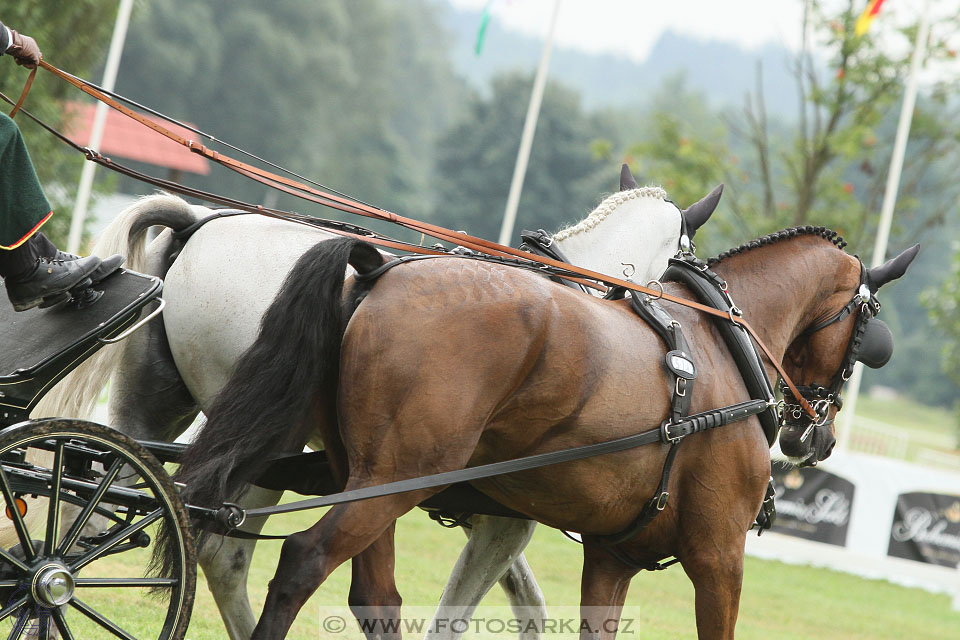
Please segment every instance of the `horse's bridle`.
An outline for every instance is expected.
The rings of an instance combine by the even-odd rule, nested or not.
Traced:
[[[861,350],[863,340],[869,321],[877,315],[881,306],[867,281],[867,270],[860,261],[861,273],[860,284],[852,300],[831,317],[806,329],[800,336],[809,336],[844,319],[849,315],[859,311],[847,348],[842,365],[833,378],[830,384],[826,387],[815,382],[808,385],[798,385],[797,389],[805,400],[812,406],[817,414],[816,418],[811,417],[800,404],[784,402],[781,417],[781,427],[788,418],[792,418],[793,425],[806,427],[800,437],[802,443],[816,427],[829,426],[833,421],[829,416],[831,406],[836,406],[838,410],[842,408],[843,402],[840,394],[843,386],[852,375]],[[789,393],[781,379],[780,389],[786,399]]]

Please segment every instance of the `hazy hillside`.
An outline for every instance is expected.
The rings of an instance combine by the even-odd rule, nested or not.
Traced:
[[[684,72],[689,87],[696,88],[708,96],[714,105],[742,106],[745,92],[755,89],[757,63],[763,61],[765,94],[770,112],[788,116],[796,111],[797,101],[795,87],[788,68],[789,52],[781,47],[769,46],[759,51],[747,51],[725,43],[700,41],[673,33],[665,33],[655,45],[648,60],[641,64],[611,55],[591,55],[569,49],[554,48],[550,72],[552,77],[583,92],[585,106],[592,108],[600,106],[622,106],[641,103],[652,87],[656,87],[667,76]],[[478,56],[473,52],[481,14],[477,12],[466,12],[448,8],[446,24],[453,34],[453,57],[455,66],[477,87],[485,87],[490,77],[496,73],[513,69],[534,69],[541,54],[542,42],[506,30],[494,19],[490,21],[482,54]]]

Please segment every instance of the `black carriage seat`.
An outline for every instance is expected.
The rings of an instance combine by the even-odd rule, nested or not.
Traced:
[[[47,309],[36,308],[23,312],[14,312],[12,306],[6,303],[0,304],[0,428],[28,419],[29,412],[54,384],[110,340],[121,340],[123,332],[136,322],[143,306],[158,299],[162,289],[162,279],[126,270],[120,270],[94,287],[104,293],[96,303],[85,308],[69,303]],[[7,298],[4,291],[0,297]]]

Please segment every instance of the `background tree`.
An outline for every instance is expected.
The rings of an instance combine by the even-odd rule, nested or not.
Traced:
[[[475,96],[461,118],[439,141],[437,151],[438,173],[437,192],[440,198],[432,218],[434,222],[491,239],[498,237],[532,85],[532,77],[526,74],[509,74],[494,78],[489,97]],[[550,231],[583,218],[601,199],[602,195],[617,190],[617,164],[601,158],[592,150],[595,142],[608,135],[599,118],[584,113],[577,93],[554,82],[547,83],[518,212],[515,237],[518,244],[520,230],[543,228]]]
[[[185,0],[148,4],[131,27],[118,86],[120,92],[173,116],[194,122],[199,128],[307,176],[320,176],[328,186],[388,208],[421,216],[430,204],[423,201],[432,181],[434,137],[452,117],[463,91],[446,55],[446,38],[431,2],[416,0],[400,5],[379,0],[265,3],[254,0],[212,0],[201,3]],[[262,186],[231,174],[217,174],[215,190],[259,202],[266,197]],[[301,210],[310,208],[304,202],[280,195],[280,205]],[[314,212],[332,217],[326,209]]]
[[[72,0],[68,2],[49,0],[36,0],[29,2],[5,3],[0,17],[9,26],[36,39],[46,60],[56,65],[68,67],[72,73],[88,77],[92,70],[103,63],[118,8],[116,0]],[[44,232],[60,245],[65,245],[70,223],[69,215],[83,160],[81,156],[68,148],[20,114],[16,119],[20,126],[38,175],[57,214],[44,227]],[[68,99],[76,99],[74,87],[40,70],[24,107],[39,118],[62,130],[64,122],[63,102]],[[3,57],[0,61],[0,91],[16,101],[30,72],[14,64],[12,59]]]
[[[866,240],[875,234],[897,118],[916,34],[916,23],[897,32],[901,42],[880,41],[877,28],[860,37],[854,34],[854,24],[863,8],[862,3],[846,0],[838,10],[836,1],[806,0],[803,28],[803,49],[795,60],[794,71],[800,102],[798,123],[787,131],[779,130],[768,120],[761,87],[748,98],[741,119],[731,120],[733,131],[750,146],[756,160],[759,198],[733,201],[733,211],[746,226],[757,231],[790,225],[821,224],[840,231],[856,250],[867,251]],[[956,75],[941,80],[917,106],[898,202],[898,221],[925,225],[940,222],[958,193],[956,180],[942,179],[931,185],[932,165],[959,154],[957,119],[948,112],[946,97],[954,94],[958,85]],[[925,63],[934,65],[953,56],[944,40],[934,38]],[[936,206],[928,200],[922,213],[915,208],[920,189],[943,194]],[[940,24],[937,32],[949,35],[958,25],[954,19],[952,28]]]

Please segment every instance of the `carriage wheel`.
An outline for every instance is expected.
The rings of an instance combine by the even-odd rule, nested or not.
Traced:
[[[156,458],[130,438],[102,425],[72,420],[52,419],[23,423],[0,432],[0,491],[5,512],[0,511],[0,638],[55,637],[80,640],[104,638],[181,640],[185,635],[193,602],[196,578],[195,552],[187,513],[170,478]],[[161,523],[174,533],[174,567],[158,576],[150,563]]]

